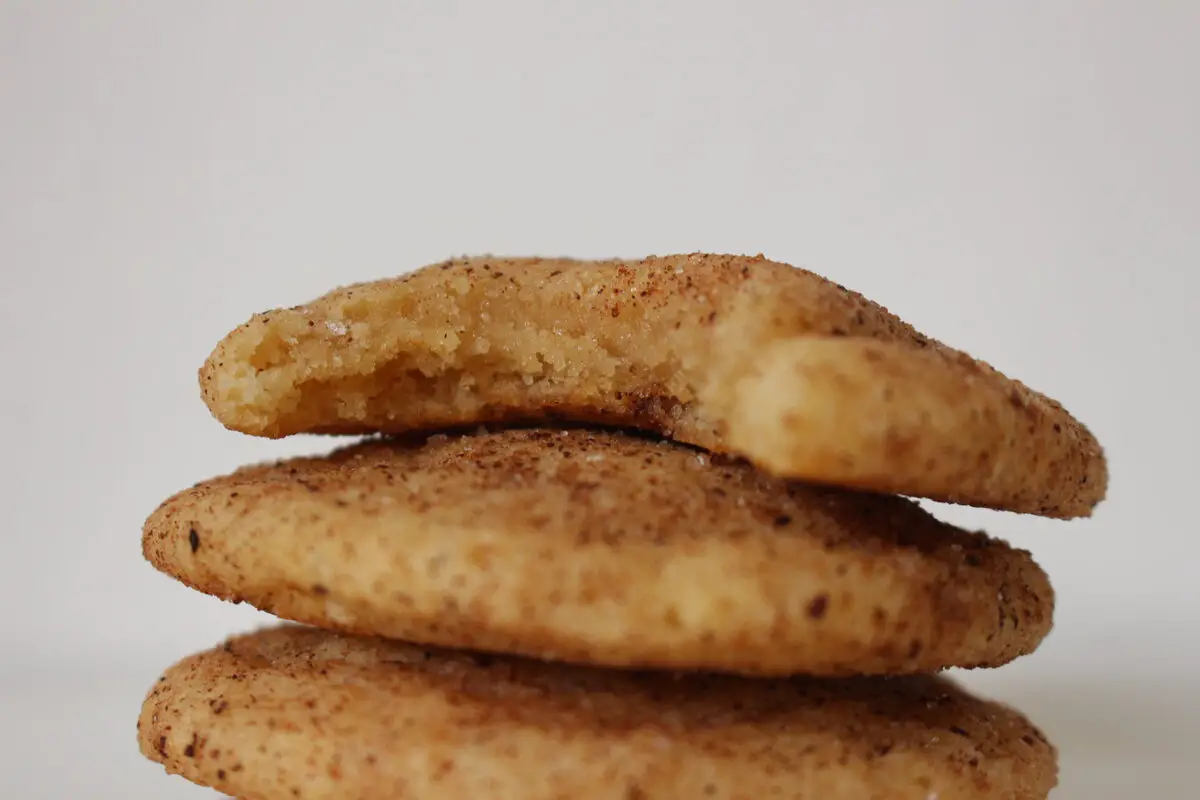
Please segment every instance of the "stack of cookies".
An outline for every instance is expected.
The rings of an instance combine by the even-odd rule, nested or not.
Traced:
[[[242,798],[575,798],[803,798],[810,800],[1045,798],[1057,779],[1055,749],[1029,721],[1011,709],[971,696],[937,673],[949,667],[995,667],[1034,650],[1051,629],[1054,593],[1029,553],[938,521],[906,495],[1062,518],[1086,516],[1106,492],[1107,466],[1095,438],[1057,403],[919,332],[864,297],[808,272],[758,257],[685,255],[633,262],[474,258],[433,265],[396,279],[341,288],[307,305],[257,315],[222,340],[200,372],[204,399],[218,420],[234,430],[269,438],[309,432],[368,437],[329,455],[250,467],[179,492],[151,515],[144,528],[143,552],[157,568],[200,591],[270,612],[292,622],[234,639],[169,668],[146,700],[138,726],[142,753],[193,781]]]

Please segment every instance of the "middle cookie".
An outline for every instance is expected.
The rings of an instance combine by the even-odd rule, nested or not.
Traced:
[[[611,432],[535,429],[399,440],[372,440],[320,458],[303,458],[246,468],[185,490],[165,502],[146,522],[142,549],[153,565],[199,591],[253,605],[282,617],[327,628],[425,643],[617,667],[697,669],[764,675],[803,673],[825,675],[929,672],[947,667],[997,666],[1034,650],[1052,626],[1053,594],[1046,576],[1025,550],[942,523],[907,499],[812,486],[768,477],[748,465],[666,442]]]

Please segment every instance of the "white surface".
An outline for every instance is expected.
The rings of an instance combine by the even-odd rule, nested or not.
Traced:
[[[1035,551],[1061,595],[1056,634],[1037,655],[971,681],[1023,707],[1063,748],[1063,784],[1055,798],[1195,797],[1186,782],[1200,735],[1200,600],[1196,522],[1197,262],[1200,257],[1200,3],[1179,2],[843,3],[583,3],[13,2],[0,3],[0,416],[8,457],[1,465],[4,533],[0,545],[0,797],[206,797],[136,756],[132,725],[142,693],[166,664],[260,618],[179,588],[140,561],[140,520],[169,492],[244,462],[322,446],[306,439],[270,444],[224,432],[199,401],[194,371],[218,337],[253,311],[303,301],[335,284],[392,273],[461,252],[627,255],[693,250],[756,252],[811,267],[880,300],[930,333],[970,350],[1065,402],[1109,447],[1113,491],[1094,519],[1070,523],[939,507],[947,518],[985,527]]]

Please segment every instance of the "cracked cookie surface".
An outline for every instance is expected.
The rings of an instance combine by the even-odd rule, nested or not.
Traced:
[[[713,670],[751,674],[919,673],[951,666],[996,666],[1033,651],[1052,627],[1054,597],[1048,578],[1027,552],[938,521],[912,501],[775,479],[743,462],[649,437],[590,430],[509,429],[495,432],[367,442],[320,457],[250,467],[200,484],[167,500],[145,523],[142,549],[153,565],[199,591],[250,604],[288,619],[363,634],[601,665]]]

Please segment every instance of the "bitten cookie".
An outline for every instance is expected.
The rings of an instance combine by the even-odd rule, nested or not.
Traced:
[[[711,450],[738,454],[774,474],[816,482],[1066,518],[1087,515],[1107,491],[1105,456],[1092,434],[1054,401],[925,336],[869,300],[810,272],[762,258],[693,254],[633,261],[473,258],[434,265],[399,278],[342,288],[306,305],[257,315],[222,340],[199,373],[204,399],[219,421],[238,431],[274,437],[303,432],[403,432],[463,425],[557,419],[643,428]]]
[[[611,432],[512,428],[501,432],[366,442],[321,458],[304,458],[248,468],[198,485],[169,499],[145,522],[143,552],[156,567],[200,591],[254,605],[288,619],[356,633],[608,666],[702,669],[753,674],[858,674],[924,672],[951,666],[996,666],[1033,650],[1052,627],[1053,594],[1047,577],[1026,551],[943,524],[909,500],[772,479],[747,464],[665,441]]]
[[[658,798],[888,800],[1043,800],[1056,782],[1056,751],[1030,722],[1010,708],[972,697],[945,678],[760,679],[609,671],[424,648],[403,643],[345,637],[313,629],[281,627],[234,639],[222,647],[188,658],[167,671],[146,699],[137,727],[141,751],[171,772],[246,800],[373,798],[426,800],[476,798],[651,800]]]

